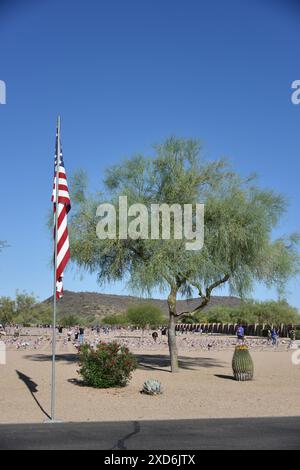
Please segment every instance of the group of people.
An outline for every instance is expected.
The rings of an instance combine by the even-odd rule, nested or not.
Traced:
[[[161,336],[167,336],[167,333],[168,331],[166,327],[162,327],[160,328]],[[152,337],[155,343],[157,342],[158,336],[159,336],[157,331],[155,331],[152,333]]]
[[[84,340],[84,333],[85,329],[83,327],[77,326],[73,328],[69,328],[67,332],[67,341],[70,342],[71,342],[73,338],[74,342],[80,345],[83,344]],[[59,334],[63,334],[63,328],[62,326],[58,326],[58,332]]]
[[[279,344],[279,331],[274,327],[270,329],[268,329],[267,335],[268,339],[268,343],[274,345],[272,346],[277,347]],[[236,332],[237,338],[238,343],[243,343],[245,340],[245,330],[243,326],[242,325],[238,325]]]

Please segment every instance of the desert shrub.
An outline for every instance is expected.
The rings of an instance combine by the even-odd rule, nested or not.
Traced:
[[[126,314],[110,314],[112,315],[108,315],[102,318],[101,323],[102,325],[117,326],[126,325],[127,323],[127,319],[125,315]]]
[[[148,325],[155,328],[164,323],[166,320],[160,308],[150,303],[142,303],[128,308],[126,315],[129,324],[143,329]]]
[[[134,356],[127,347],[122,346],[116,342],[108,343],[100,342],[95,349],[86,344],[81,347],[79,354],[79,362],[80,368],[79,373],[82,377],[84,382],[86,385],[98,388],[123,387],[128,383],[131,377],[131,373],[137,368],[137,362]]]
[[[59,319],[59,324],[64,327],[69,327],[81,324],[81,322],[79,318],[77,316],[70,314]]]

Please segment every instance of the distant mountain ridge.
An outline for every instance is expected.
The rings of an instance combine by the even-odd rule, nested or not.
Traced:
[[[168,310],[167,301],[159,299],[146,299],[133,296],[127,296],[111,294],[104,294],[93,292],[76,292],[65,290],[63,299],[57,303],[58,314],[63,316],[71,314],[81,316],[95,315],[100,318],[108,315],[120,313],[126,311],[128,307],[140,303],[145,303],[150,302],[159,307],[167,316]],[[216,306],[238,307],[242,302],[240,298],[230,296],[213,296],[209,304],[204,309],[204,311]],[[178,300],[177,305],[177,309],[178,313],[195,308],[199,304],[199,299],[193,299],[189,300]],[[42,303],[51,304],[54,297],[50,297]]]

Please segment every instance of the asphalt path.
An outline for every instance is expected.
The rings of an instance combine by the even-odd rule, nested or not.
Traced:
[[[217,449],[234,450],[272,450],[276,449],[285,450],[291,450],[300,449],[300,417],[280,418],[219,419],[152,421],[68,423],[17,424],[0,425],[0,449],[51,449],[124,450],[213,450]]]

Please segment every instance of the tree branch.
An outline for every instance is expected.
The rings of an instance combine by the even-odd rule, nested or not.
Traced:
[[[188,315],[192,316],[193,315],[204,308],[209,302],[211,298],[211,294],[214,289],[225,283],[229,280],[230,276],[231,275],[227,274],[224,277],[210,285],[210,286],[206,288],[205,296],[201,298],[201,302],[194,310],[190,311],[181,312],[181,313],[175,316],[180,317],[184,315]]]
[[[188,276],[181,273],[180,273],[177,275],[181,277],[181,284],[179,285],[182,285],[184,281],[188,282],[190,284],[198,290],[199,296],[200,297],[202,297],[202,286],[198,283],[196,281],[192,281]]]

